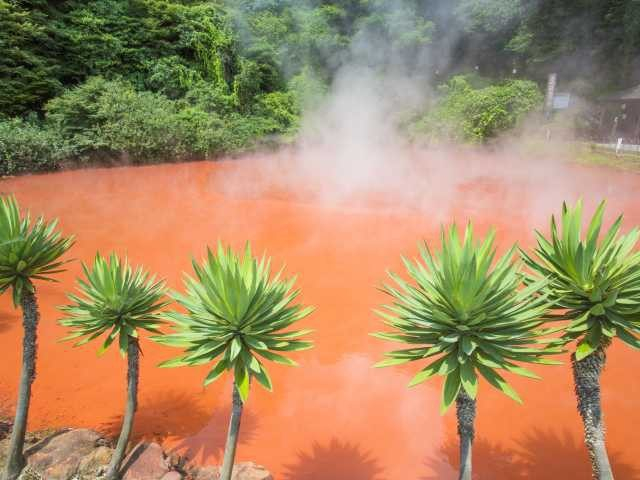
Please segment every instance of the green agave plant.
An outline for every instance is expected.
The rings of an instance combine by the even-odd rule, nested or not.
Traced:
[[[494,264],[495,253],[493,231],[481,242],[476,242],[470,223],[461,240],[455,225],[441,233],[441,250],[433,255],[426,244],[420,246],[420,260],[402,260],[413,283],[407,282],[394,273],[388,273],[396,285],[385,284],[382,290],[392,297],[393,303],[376,312],[393,331],[372,334],[380,339],[407,344],[411,347],[385,353],[387,358],[375,366],[383,367],[417,361],[426,364],[410,383],[412,387],[436,375],[445,376],[441,405],[442,414],[456,400],[461,447],[461,478],[471,479],[471,452],[479,379],[484,378],[488,383],[520,403],[520,397],[498,370],[533,378],[540,378],[520,364],[526,363],[541,364],[557,363],[547,359],[548,355],[561,352],[560,347],[547,345],[549,341],[540,338],[549,331],[542,328],[549,302],[544,296],[536,295],[543,284],[543,280],[522,289],[523,275],[518,264],[513,262],[514,247]]]
[[[31,393],[31,387],[36,375],[37,330],[39,317],[35,286],[32,282],[36,280],[55,281],[52,276],[63,271],[62,267],[66,262],[60,259],[72,246],[74,242],[73,237],[63,237],[57,229],[57,221],[46,222],[43,217],[38,217],[33,223],[28,213],[21,217],[19,206],[14,197],[1,197],[0,202],[0,293],[4,293],[11,287],[14,306],[22,308],[24,332],[22,370],[15,416],[6,464],[4,478],[8,480],[16,479],[26,463],[23,452]]]
[[[565,202],[562,209],[560,234],[553,215],[550,227],[551,237],[548,241],[541,232],[536,232],[537,241],[536,260],[523,251],[522,256],[529,267],[540,276],[550,279],[544,291],[560,312],[557,318],[571,321],[563,331],[562,340],[566,343],[577,341],[575,356],[577,360],[582,360],[600,348],[608,346],[612,339],[616,337],[633,348],[640,349],[640,252],[633,251],[640,237],[640,232],[636,227],[626,235],[619,235],[623,217],[619,216],[600,241],[605,202],[599,205],[590,223],[584,240],[582,236],[582,200],[570,209]]]
[[[138,328],[157,334],[163,333],[158,329],[162,322],[158,311],[171,302],[164,300],[166,290],[163,281],[157,281],[140,267],[133,270],[126,259],[122,262],[115,252],[111,254],[108,260],[97,253],[91,268],[83,262],[82,267],[85,279],[79,278],[78,283],[80,295],[67,294],[73,304],[59,307],[67,316],[60,320],[60,324],[71,329],[72,333],[61,340],[66,341],[84,337],[73,346],[81,346],[107,333],[102,345],[97,354],[102,355],[117,338],[121,355],[126,356],[130,340],[139,339]]]
[[[157,334],[162,334],[158,327],[161,323],[158,312],[170,302],[165,300],[166,290],[162,281],[157,281],[140,267],[133,270],[126,259],[122,261],[113,253],[107,261],[98,252],[91,267],[82,263],[85,279],[78,279],[79,295],[73,294],[67,295],[72,303],[60,308],[67,316],[60,320],[60,324],[71,329],[72,333],[62,341],[80,339],[74,346],[83,345],[101,336],[107,336],[98,351],[101,356],[117,338],[120,353],[128,359],[127,377],[127,405],[121,432],[105,478],[111,480],[119,479],[119,472],[133,425],[134,416],[137,408],[137,400],[139,373],[139,330],[145,330]]]
[[[0,202],[0,293],[4,293],[7,289],[12,288],[14,306],[19,306],[24,289],[34,294],[33,280],[57,281],[50,276],[63,271],[62,266],[66,262],[58,259],[75,243],[73,237],[63,237],[57,229],[57,219],[47,223],[41,215],[32,223],[29,214],[22,217],[19,210],[19,206],[14,197],[3,197]]]
[[[600,203],[593,216],[583,239],[582,233],[582,200],[572,208],[563,203],[560,230],[553,215],[551,219],[549,239],[537,231],[537,246],[534,257],[522,252],[524,260],[534,273],[530,283],[542,277],[550,279],[542,291],[555,305],[555,320],[566,320],[559,343],[577,345],[572,355],[572,364],[579,411],[583,419],[586,442],[591,458],[594,477],[600,479],[613,478],[604,440],[604,424],[602,418],[600,396],[600,374],[606,362],[605,350],[615,338],[636,349],[640,347],[640,252],[634,250],[640,235],[636,227],[624,236],[620,234],[622,216],[618,217],[608,231],[601,236],[605,202]]]
[[[221,479],[229,480],[233,464],[243,403],[247,400],[252,377],[267,390],[272,390],[272,383],[264,364],[265,360],[295,366],[295,362],[281,353],[310,349],[313,343],[302,339],[311,330],[284,331],[289,327],[310,314],[314,309],[293,303],[300,291],[292,289],[296,279],[281,280],[282,270],[271,278],[270,261],[263,256],[261,260],[254,258],[248,243],[243,255],[237,255],[230,248],[225,249],[219,244],[215,255],[209,248],[202,264],[192,261],[195,278],[185,276],[186,294],[172,294],[178,304],[186,309],[186,313],[168,312],[163,316],[174,324],[175,332],[154,338],[160,343],[184,349],[184,353],[177,358],[161,363],[161,367],[195,366],[209,363],[213,364],[203,383],[207,385],[219,378],[226,371],[233,372],[234,382],[232,415],[224,458]]]

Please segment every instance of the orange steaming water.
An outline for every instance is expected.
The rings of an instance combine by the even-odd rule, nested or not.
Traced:
[[[640,177],[610,170],[567,166],[550,168],[506,162],[477,153],[458,163],[414,152],[405,176],[392,179],[383,171],[372,187],[343,188],[337,196],[319,172],[299,169],[292,174],[289,156],[232,161],[75,171],[3,180],[0,187],[3,193],[14,193],[25,209],[59,219],[64,232],[78,236],[71,257],[88,262],[97,251],[118,251],[166,279],[172,288],[181,288],[181,273],[190,269],[190,255],[200,256],[219,239],[238,247],[249,239],[257,252],[266,251],[291,274],[298,273],[303,302],[318,307],[303,325],[314,329],[315,349],[297,354],[299,369],[272,364],[273,394],[253,385],[243,421],[237,460],[267,465],[277,480],[363,480],[454,479],[457,457],[454,410],[441,418],[438,408],[441,385],[436,381],[410,389],[405,388],[418,365],[376,370],[370,368],[390,346],[367,335],[382,327],[371,311],[386,299],[377,289],[387,269],[401,271],[400,254],[415,255],[418,240],[436,241],[441,221],[473,219],[481,234],[492,224],[497,228],[501,249],[513,242],[531,246],[533,227],[545,228],[547,216],[559,209],[561,201],[584,197],[590,209],[602,198],[609,198],[609,214],[625,211],[627,225],[640,224],[640,210],[635,199]],[[545,380],[511,379],[526,403],[520,406],[485,384],[481,384],[474,459],[478,478],[491,480],[589,478],[589,462],[581,440],[581,424],[576,411],[569,366],[538,368]],[[124,402],[125,364],[115,350],[97,359],[97,344],[76,348],[55,342],[66,333],[56,322],[60,315],[55,308],[63,302],[81,268],[76,260],[60,278],[61,283],[37,285],[41,312],[37,380],[34,386],[29,428],[72,426],[98,428],[113,435],[118,429]],[[156,364],[177,352],[145,341],[143,347],[139,410],[135,426],[137,438],[154,439],[202,464],[220,463],[229,413],[230,383],[224,379],[205,389],[201,385],[207,368],[157,369]],[[611,349],[603,379],[603,398],[610,453],[618,479],[640,478],[638,411],[640,354],[617,344]],[[19,372],[21,331],[20,316],[5,294],[0,302],[0,400],[6,404],[15,398]]]

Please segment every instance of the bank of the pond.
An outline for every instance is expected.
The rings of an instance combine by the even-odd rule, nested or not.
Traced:
[[[25,449],[26,465],[19,480],[98,480],[104,477],[113,453],[113,445],[112,440],[94,431],[87,429],[60,429],[31,432],[27,435]],[[156,443],[142,441],[131,447],[122,465],[121,475],[123,480],[219,480],[220,467],[200,467],[191,463],[189,459],[174,452],[164,450]],[[271,474],[263,467],[250,462],[234,465],[233,480],[273,480]],[[7,433],[0,428],[0,472],[4,468],[8,441]]]
[[[122,253],[166,279],[171,288],[181,288],[182,272],[190,270],[191,254],[198,258],[219,239],[239,248],[248,239],[259,253],[265,249],[289,274],[298,273],[304,302],[318,308],[302,327],[314,329],[315,348],[296,356],[300,368],[271,367],[274,392],[252,389],[241,429],[238,459],[265,465],[278,480],[311,480],[319,478],[346,478],[354,480],[454,479],[457,460],[455,417],[439,415],[439,381],[410,389],[405,388],[419,366],[377,370],[371,368],[388,346],[368,335],[381,327],[371,310],[387,300],[376,288],[385,278],[386,269],[402,271],[401,254],[414,256],[418,240],[437,241],[441,222],[473,220],[480,234],[495,225],[501,250],[513,242],[531,247],[534,228],[546,229],[549,215],[559,211],[562,201],[583,197],[590,210],[603,198],[608,198],[607,223],[617,212],[625,212],[625,226],[640,225],[637,197],[640,177],[619,171],[565,164],[557,161],[471,151],[453,154],[445,152],[396,152],[392,168],[355,156],[346,161],[326,152],[288,152],[231,162],[205,162],[73,171],[13,178],[0,181],[1,192],[15,194],[23,207],[59,219],[64,232],[78,236],[71,257],[90,261],[97,251]],[[480,477],[498,480],[590,477],[590,468],[575,403],[570,368],[566,366],[536,368],[543,381],[512,378],[525,403],[520,406],[485,384],[481,385],[474,464]],[[71,263],[58,284],[37,285],[42,317],[39,336],[38,375],[34,388],[29,428],[90,428],[112,437],[120,427],[125,394],[125,363],[114,350],[99,359],[91,345],[75,349],[57,342],[66,333],[56,322],[60,315],[55,306],[63,304],[81,270],[78,261]],[[220,464],[231,402],[228,378],[202,388],[206,367],[161,370],[155,367],[174,353],[142,338],[140,398],[133,440],[153,441],[204,466]],[[612,346],[603,380],[603,399],[609,446],[616,478],[633,479],[640,475],[636,446],[640,385],[633,373],[640,367],[640,355],[618,344]],[[18,383],[21,329],[19,315],[6,295],[0,299],[0,400],[13,401]]]

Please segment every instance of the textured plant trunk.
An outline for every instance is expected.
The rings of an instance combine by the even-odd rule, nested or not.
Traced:
[[[472,399],[462,388],[456,399],[456,409],[458,425],[458,432],[460,440],[460,465],[459,480],[472,480],[472,446],[475,432],[474,425],[476,414],[476,400]]]
[[[120,467],[125,455],[127,446],[132,429],[135,413],[137,409],[137,397],[139,374],[139,348],[138,339],[133,337],[129,337],[127,357],[128,362],[127,381],[127,403],[126,410],[120,435],[111,461],[105,476],[106,480],[117,480],[119,476]]]
[[[588,449],[592,467],[592,478],[599,480],[614,480],[605,444],[605,430],[601,407],[600,388],[600,377],[606,361],[605,349],[601,347],[587,357],[578,361],[572,354],[572,366],[579,413],[582,418],[584,426],[585,440]]]
[[[234,382],[233,389],[232,409],[225,449],[223,463],[220,478],[220,480],[231,480],[239,434],[243,405],[240,395]]]
[[[22,294],[21,304],[23,315],[23,327],[24,331],[23,342],[23,354],[22,367],[16,411],[7,459],[5,474],[5,480],[16,480],[26,463],[23,452],[31,394],[31,388],[36,376],[37,330],[39,318],[35,293],[25,288]]]

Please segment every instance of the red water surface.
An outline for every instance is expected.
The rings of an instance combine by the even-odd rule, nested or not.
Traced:
[[[533,227],[545,228],[548,216],[560,208],[561,201],[583,197],[590,210],[603,197],[609,198],[609,217],[624,210],[626,227],[640,223],[637,195],[640,177],[619,171],[565,165],[554,161],[461,151],[457,152],[405,152],[385,169],[361,175],[341,175],[341,165],[297,158],[296,152],[231,161],[74,171],[4,180],[0,184],[3,193],[15,193],[22,206],[34,213],[59,218],[64,232],[78,236],[71,257],[87,261],[97,252],[116,251],[167,279],[169,286],[180,289],[182,272],[189,270],[191,255],[199,256],[219,239],[238,247],[249,239],[257,251],[266,250],[288,273],[298,273],[303,303],[316,305],[318,311],[303,323],[314,330],[315,349],[297,354],[299,369],[272,365],[273,394],[253,386],[243,419],[238,461],[251,460],[269,467],[277,480],[363,480],[454,479],[457,460],[454,410],[441,418],[438,408],[440,385],[437,380],[412,389],[405,388],[419,365],[379,370],[370,368],[390,346],[367,335],[382,326],[371,310],[386,299],[377,289],[387,269],[401,270],[400,254],[415,255],[418,240],[436,240],[441,221],[473,219],[480,233],[495,225],[501,249],[513,242],[531,245]],[[581,441],[581,424],[575,408],[570,369],[566,366],[537,369],[545,380],[511,379],[526,403],[520,406],[485,384],[481,384],[474,459],[477,479],[589,479],[589,462]],[[60,278],[61,283],[37,285],[42,318],[39,334],[38,375],[34,388],[29,428],[72,426],[98,428],[113,435],[118,429],[124,402],[125,364],[115,350],[97,359],[97,344],[76,348],[55,342],[66,333],[57,323],[58,311],[81,268],[76,260]],[[207,368],[157,369],[155,364],[175,354],[171,349],[143,341],[139,412],[135,427],[137,437],[155,439],[203,464],[220,463],[229,410],[230,384],[225,379],[203,390],[201,383]],[[619,345],[612,346],[603,380],[603,398],[610,453],[618,480],[640,479],[639,353]],[[18,383],[21,328],[18,314],[5,294],[0,302],[0,398],[10,407]]]

